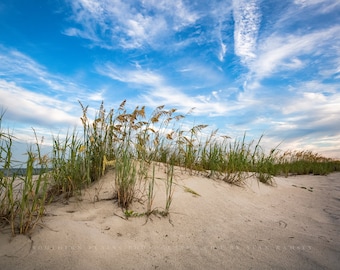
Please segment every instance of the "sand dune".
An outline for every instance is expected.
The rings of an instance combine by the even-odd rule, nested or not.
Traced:
[[[124,221],[122,212],[112,200],[105,200],[113,196],[113,175],[110,171],[101,181],[84,191],[81,202],[74,197],[67,202],[59,202],[48,206],[47,212],[48,216],[44,217],[42,227],[37,227],[29,237],[23,236],[10,237],[10,230],[1,228],[0,237],[0,269],[198,269],[338,269],[340,262],[340,173],[334,173],[327,176],[294,176],[287,178],[275,177],[276,187],[270,187],[262,184],[251,178],[245,187],[230,186],[226,183],[183,172],[178,169],[176,173],[176,184],[170,217],[151,216],[147,223],[145,217],[134,217]],[[161,168],[157,174],[155,207],[164,207],[164,173]],[[136,201],[133,206],[134,211],[142,211],[146,206]],[[195,191],[198,195],[185,191],[185,186]],[[99,200],[94,202],[98,195]]]

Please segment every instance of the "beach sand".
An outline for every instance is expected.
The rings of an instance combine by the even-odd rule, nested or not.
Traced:
[[[122,211],[113,200],[106,200],[112,198],[114,177],[112,171],[107,173],[100,181],[84,191],[81,200],[73,197],[68,202],[62,201],[49,205],[42,223],[28,236],[17,235],[12,239],[9,228],[1,228],[0,239],[0,270],[11,269],[339,269],[340,261],[340,173],[333,173],[327,176],[307,176],[275,177],[276,186],[272,187],[259,183],[253,178],[248,179],[244,187],[231,186],[225,182],[209,179],[198,174],[192,175],[177,168],[175,189],[169,217],[159,217],[152,214],[147,222],[145,217],[132,217],[127,220],[123,219]],[[155,207],[161,210],[165,206],[164,169],[157,169]],[[146,203],[134,202],[132,209],[142,212]],[[195,191],[199,196],[186,191],[185,187]]]

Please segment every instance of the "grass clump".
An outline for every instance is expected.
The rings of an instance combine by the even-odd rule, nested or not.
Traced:
[[[58,137],[53,138],[53,148],[51,161],[52,171],[51,169],[52,178],[54,183],[52,188],[50,190],[51,195],[58,195],[63,194],[67,198],[71,197],[76,191],[80,192],[82,187],[84,187],[88,181],[86,172],[86,168],[84,165],[84,160],[85,160],[83,155],[84,149],[81,141],[77,137],[75,132],[70,136],[67,134],[65,139],[63,140]]]
[[[25,234],[35,227],[45,213],[45,207],[47,198],[47,194],[49,180],[48,169],[47,165],[48,165],[46,156],[41,155],[40,147],[37,142],[35,152],[32,148],[27,151],[28,156],[26,166],[27,170],[26,175],[18,177],[21,185],[22,185],[18,192],[18,199],[16,207],[12,213],[10,222],[12,229],[13,235],[16,226],[19,230],[19,234]],[[36,166],[40,166],[39,174],[34,177],[33,171]],[[15,223],[18,222],[18,226]]]
[[[12,158],[12,148],[14,137],[8,133],[2,132],[1,127],[2,114],[0,117],[0,164],[2,164],[2,169],[0,172],[0,220],[10,225],[12,235],[18,233],[23,234],[27,233],[35,227],[45,213],[45,206],[47,202],[47,192],[49,180],[48,169],[48,158],[41,153],[41,148],[38,139],[35,148],[32,147],[27,150],[27,161],[24,175],[20,175],[13,171],[12,164],[16,162]],[[38,175],[34,175],[34,169],[39,166]]]
[[[275,168],[277,173],[285,175],[286,177],[290,175],[300,175],[305,174],[322,175],[326,175],[332,172],[336,171],[340,171],[340,161],[335,160],[321,156],[320,154],[309,151],[286,151],[281,155],[277,159],[275,163]]]

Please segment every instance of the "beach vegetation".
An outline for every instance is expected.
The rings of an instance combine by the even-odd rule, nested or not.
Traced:
[[[1,128],[4,112],[0,116],[0,221],[9,225],[13,234],[19,233],[26,234],[36,226],[44,215],[47,204],[61,197],[67,199],[72,196],[80,196],[85,188],[97,181],[109,170],[114,170],[112,197],[122,209],[125,217],[148,217],[152,214],[163,216],[169,215],[174,196],[176,178],[175,167],[193,174],[198,173],[209,178],[222,180],[232,185],[243,186],[249,177],[255,177],[259,182],[269,185],[275,185],[274,177],[301,174],[325,175],[340,170],[340,162],[309,151],[281,151],[278,146],[267,153],[261,143],[263,136],[256,140],[248,140],[245,132],[241,138],[232,138],[227,134],[221,134],[216,130],[210,131],[207,124],[194,124],[190,128],[185,120],[187,115],[179,114],[176,109],[166,109],[163,105],[156,108],[148,114],[145,106],[128,110],[125,100],[115,109],[105,110],[103,102],[92,118],[87,107],[80,102],[82,130],[76,129],[64,136],[52,136],[53,145],[50,154],[43,155],[41,149],[42,143],[35,134],[36,143],[29,147],[26,153],[28,161],[20,166],[24,167],[24,173],[18,174],[17,163],[13,158],[13,141],[17,139],[13,134]],[[155,185],[160,180],[164,181],[164,208],[154,207]],[[135,201],[146,203],[145,211],[139,213],[131,209]],[[158,179],[155,175],[156,167],[162,165],[165,169],[166,175],[164,179]],[[200,195],[187,187],[186,191],[196,195]]]

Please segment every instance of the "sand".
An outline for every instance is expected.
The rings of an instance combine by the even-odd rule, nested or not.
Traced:
[[[260,183],[252,178],[248,179],[245,187],[232,186],[221,181],[212,180],[197,174],[192,175],[177,169],[175,191],[169,217],[151,216],[147,223],[145,217],[135,217],[124,220],[122,210],[111,199],[113,192],[113,172],[108,172],[100,181],[84,191],[81,200],[72,197],[69,201],[61,201],[48,206],[42,225],[38,227],[28,236],[19,235],[11,238],[9,228],[1,228],[0,239],[0,269],[188,269],[339,269],[340,261],[340,173],[334,173],[327,176],[307,176],[275,177],[276,187],[270,187]],[[155,207],[164,208],[164,169],[157,170]],[[145,206],[135,201],[133,209],[141,212]],[[198,195],[185,191],[185,186],[195,191]]]

